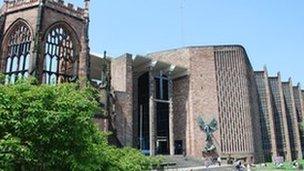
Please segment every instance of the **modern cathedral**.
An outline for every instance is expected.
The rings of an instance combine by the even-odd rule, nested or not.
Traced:
[[[83,79],[90,80],[99,90],[102,104],[105,110],[105,115],[96,115],[95,121],[103,131],[109,131],[113,133],[110,142],[119,146],[128,146],[136,148],[148,155],[184,155],[197,158],[220,157],[224,160],[239,159],[257,163],[282,158],[288,161],[303,158],[304,142],[304,133],[301,127],[304,113],[304,93],[299,84],[294,87],[291,79],[283,83],[279,73],[275,76],[268,76],[266,67],[261,71],[254,71],[244,48],[239,45],[205,46],[194,46],[162,51],[143,55],[137,55],[125,54],[117,58],[101,57],[90,53],[88,32],[89,24],[89,0],[84,0],[84,8],[76,8],[71,4],[65,4],[63,0],[5,0],[0,10],[0,71],[5,74],[5,84],[13,84],[17,79],[34,75],[42,84],[57,84]]]

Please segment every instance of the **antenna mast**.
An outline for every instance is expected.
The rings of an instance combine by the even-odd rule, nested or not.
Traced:
[[[181,26],[180,24],[181,38],[181,42],[182,46],[185,46],[184,35],[184,11],[185,5],[184,7],[185,3],[185,0],[180,0],[180,12],[181,24],[180,22]]]

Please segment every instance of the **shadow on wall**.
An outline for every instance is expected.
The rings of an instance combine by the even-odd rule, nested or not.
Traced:
[[[189,109],[188,108],[189,88],[189,78],[190,77],[186,76],[177,79],[173,81],[173,103],[174,123],[174,138],[175,154],[181,154],[186,155],[187,151],[186,147],[187,139],[186,137],[187,133],[187,121],[188,119],[187,114]]]
[[[110,143],[119,147],[122,147],[128,145],[132,145],[132,116],[133,109],[132,108],[132,102],[127,92],[115,91],[115,101],[114,108],[115,108],[113,120],[111,122],[110,120],[109,129],[113,134],[110,137]],[[126,114],[130,114],[127,117]]]

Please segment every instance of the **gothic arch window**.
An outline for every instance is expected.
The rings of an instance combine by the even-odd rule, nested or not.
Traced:
[[[7,39],[6,60],[6,67],[5,71],[6,79],[5,81],[8,85],[8,83],[12,83],[12,84],[19,78],[28,77],[29,73],[29,61],[30,57],[31,39],[31,32],[29,28],[25,23],[21,22],[19,22],[19,23],[15,25],[11,31],[9,33]]]
[[[63,82],[68,82],[77,77],[77,67],[78,63],[76,55],[76,49],[71,35],[69,31],[60,25],[51,28],[46,36],[44,56],[43,82],[47,84],[55,84]]]

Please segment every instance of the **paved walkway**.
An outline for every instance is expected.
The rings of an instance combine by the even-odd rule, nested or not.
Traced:
[[[232,171],[234,170],[232,166],[212,166],[208,168],[204,167],[206,166],[202,166],[200,167],[193,167],[183,168],[169,169],[165,170],[168,171]]]
[[[165,162],[174,164],[164,168],[165,171],[233,171],[234,169],[234,167],[230,165],[224,165],[220,166],[216,165],[212,165],[207,168],[205,167],[203,163],[205,163],[200,159],[188,157],[185,157],[178,155],[174,156],[163,156],[165,160]]]

